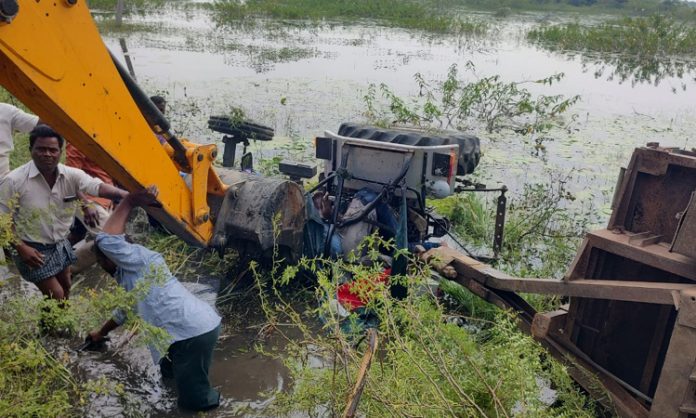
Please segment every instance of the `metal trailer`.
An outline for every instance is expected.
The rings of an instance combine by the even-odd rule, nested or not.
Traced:
[[[607,228],[588,233],[565,277],[560,280],[514,278],[450,248],[432,249],[424,255],[441,271],[449,265],[457,271],[456,280],[483,299],[500,307],[513,309],[518,315],[522,328],[533,335],[558,359],[568,365],[571,374],[589,393],[623,417],[684,417],[696,416],[696,153],[650,145],[635,150],[627,168],[621,170],[612,207],[613,211]],[[555,312],[536,312],[517,292],[569,296],[569,303]]]

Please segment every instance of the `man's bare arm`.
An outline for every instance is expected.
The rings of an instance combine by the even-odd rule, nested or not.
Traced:
[[[113,200],[124,199],[128,196],[128,192],[126,191],[106,183],[99,184],[99,189],[98,193],[99,197],[107,198]]]
[[[41,252],[30,246],[20,239],[16,238],[16,242],[12,244],[15,249],[20,257],[29,267],[34,268],[38,268],[44,265],[44,256]],[[11,226],[13,237],[18,237],[14,223]]]
[[[127,194],[123,200],[119,203],[114,211],[104,224],[102,232],[113,235],[119,235],[124,233],[129,214],[133,207],[140,206],[158,206],[156,199],[158,192],[156,186],[151,186],[147,189]]]
[[[114,319],[110,319],[104,323],[100,329],[96,329],[90,332],[89,336],[93,342],[97,343],[103,341],[106,336],[113,330],[117,328],[119,325]]]

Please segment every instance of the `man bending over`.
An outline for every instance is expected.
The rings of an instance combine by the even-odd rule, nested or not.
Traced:
[[[219,405],[220,394],[210,386],[208,375],[214,346],[219,335],[221,319],[213,308],[190,293],[171,273],[161,255],[142,246],[128,242],[124,234],[127,221],[131,209],[136,206],[156,205],[157,190],[153,187],[146,191],[134,192],[121,201],[104,225],[101,233],[96,235],[95,248],[98,264],[108,273],[114,277],[119,285],[128,291],[132,291],[139,283],[146,286],[145,295],[135,308],[137,315],[150,324],[165,329],[171,337],[171,344],[168,348],[165,359],[153,346],[151,351],[155,364],[159,362],[163,377],[175,378],[178,391],[178,405],[186,410],[203,411],[213,409]],[[127,318],[123,311],[116,310],[114,314],[101,328],[90,333],[89,338],[94,342],[101,342],[109,332],[125,322]]]

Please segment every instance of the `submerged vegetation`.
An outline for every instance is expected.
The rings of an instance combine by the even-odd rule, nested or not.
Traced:
[[[611,13],[624,15],[629,14],[641,15],[659,13],[687,19],[696,18],[696,9],[688,1],[674,0],[439,0],[440,3],[452,5],[462,5],[470,8],[482,10],[491,10],[497,13],[501,11],[520,11],[567,12],[588,14],[595,13]]]
[[[159,8],[168,1],[166,0],[130,0],[126,1],[123,1],[123,12],[126,14],[142,13]],[[118,0],[86,0],[91,10],[108,11],[116,11]]]
[[[696,28],[660,15],[654,15],[649,17],[633,18],[628,17],[620,20],[614,20],[595,26],[588,26],[577,23],[549,26],[531,30],[528,35],[531,40],[549,44],[564,50],[623,53],[648,57],[663,58],[678,55],[693,56],[696,52]]]
[[[237,24],[251,17],[264,17],[278,19],[309,20],[333,20],[348,21],[352,19],[367,19],[391,26],[441,33],[470,34],[486,34],[487,24],[456,17],[435,8],[428,2],[389,0],[360,0],[348,2],[339,0],[293,0],[287,1],[265,0],[222,0],[214,4],[216,19],[220,24]]]
[[[657,84],[663,77],[683,77],[685,72],[696,68],[696,27],[659,15],[655,15],[648,17],[632,18],[628,17],[603,23],[596,26],[590,26],[579,23],[547,26],[532,29],[527,36],[530,40],[539,44],[548,49],[572,54],[581,53],[585,61],[608,64],[615,67],[612,71],[621,81],[630,80],[637,82],[647,81]],[[602,75],[601,69],[597,75]]]

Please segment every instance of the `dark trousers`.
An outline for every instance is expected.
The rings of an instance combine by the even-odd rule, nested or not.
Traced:
[[[160,367],[163,377],[175,379],[178,392],[178,404],[181,408],[193,411],[203,411],[215,408],[219,405],[220,393],[211,387],[208,375],[214,347],[220,332],[219,324],[215,329],[204,334],[174,343],[169,347],[168,355],[160,361]]]

